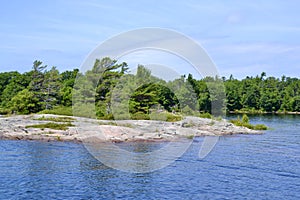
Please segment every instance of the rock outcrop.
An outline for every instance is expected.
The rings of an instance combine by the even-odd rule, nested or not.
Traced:
[[[148,120],[125,120],[113,121],[99,120],[76,117],[71,117],[75,120],[71,123],[75,126],[70,127],[66,130],[55,130],[47,128],[27,128],[31,125],[49,123],[45,118],[58,118],[63,116],[44,114],[36,114],[32,115],[18,115],[6,117],[4,116],[0,117],[0,139],[29,140],[41,140],[50,141],[54,140],[63,141],[75,141],[80,142],[85,140],[87,141],[91,138],[97,138],[98,141],[120,142],[131,141],[168,141],[176,139],[185,138],[191,139],[195,136],[216,136],[238,134],[261,134],[264,132],[247,129],[249,128],[235,126],[225,120],[214,120],[187,116],[182,121],[174,122],[168,122]],[[44,120],[36,120],[42,117],[44,117]],[[54,122],[57,123],[65,123],[63,122]]]

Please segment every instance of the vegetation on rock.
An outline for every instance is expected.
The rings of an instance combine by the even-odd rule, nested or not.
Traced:
[[[151,71],[139,64],[136,75],[128,73],[128,65],[124,62],[120,64],[108,57],[101,60],[96,60],[92,69],[83,73],[76,69],[60,73],[55,67],[49,68],[40,61],[34,61],[32,70],[24,73],[15,72],[6,72],[0,73],[0,114],[9,114],[13,113],[22,114],[36,113],[73,115],[72,105],[74,106],[76,115],[104,119],[147,119],[171,121],[181,120],[184,115],[192,115],[207,118],[212,118],[212,106],[216,101],[222,110],[222,104],[226,103],[226,111],[231,112],[261,113],[266,112],[300,112],[300,79],[282,76],[281,78],[267,77],[265,73],[255,77],[247,77],[241,80],[235,79],[231,75],[229,79],[216,77],[206,77],[200,80],[194,79],[192,75],[183,76],[171,81],[166,81],[151,75]],[[238,120],[233,123],[249,124],[242,120]],[[74,88],[75,82],[85,87]],[[95,112],[95,117],[89,114]]]

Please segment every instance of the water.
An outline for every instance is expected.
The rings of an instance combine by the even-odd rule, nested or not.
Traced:
[[[254,123],[264,123],[273,128],[264,135],[241,135],[222,137],[212,152],[203,160],[196,158],[203,138],[197,138],[187,152],[170,166],[154,172],[143,174],[132,174],[119,171],[106,167],[89,154],[82,144],[58,142],[14,141],[0,140],[0,199],[280,199],[300,199],[300,116],[256,116],[249,119]],[[157,144],[145,144],[129,144],[143,146],[147,148]]]

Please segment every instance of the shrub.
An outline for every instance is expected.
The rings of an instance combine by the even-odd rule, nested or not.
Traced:
[[[268,128],[268,127],[262,124],[253,125],[249,123],[249,118],[245,115],[244,114],[242,119],[241,121],[239,117],[236,119],[234,119],[230,120],[230,122],[237,126],[241,126],[246,127],[250,129],[257,130],[267,130]]]
[[[182,113],[185,115],[189,115],[190,116],[194,115],[194,111],[187,105],[183,108],[182,109]]]
[[[42,114],[49,114],[62,115],[73,116],[72,107],[60,106],[56,106],[54,107],[52,108],[54,109],[40,111],[39,113]]]
[[[249,117],[245,114],[243,114],[242,118],[242,122],[247,124],[248,122],[249,124]]]
[[[149,115],[142,112],[137,112],[131,115],[131,119],[136,120],[149,120],[150,119]]]
[[[254,127],[255,130],[267,130],[268,128],[266,125],[262,124],[256,124]]]
[[[167,112],[161,112],[159,113],[154,111],[154,113],[153,111],[150,115],[150,119],[152,120],[165,121],[167,120]]]
[[[212,119],[212,115],[209,113],[201,113],[200,112],[199,117],[202,118]]]
[[[7,115],[11,113],[11,110],[9,109],[4,108],[0,108],[0,115]]]
[[[193,139],[194,137],[194,135],[189,135],[185,137],[188,139]]]
[[[183,116],[170,113],[166,113],[166,117],[167,117],[166,121],[171,122],[179,121],[182,120],[182,117]]]
[[[101,117],[98,117],[98,119],[107,120],[114,120],[114,118],[113,114],[108,114]]]

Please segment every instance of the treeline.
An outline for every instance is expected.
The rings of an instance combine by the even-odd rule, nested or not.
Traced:
[[[49,68],[40,61],[35,61],[31,71],[22,74],[16,71],[0,73],[0,114],[8,114],[12,113],[25,114],[56,110],[72,112],[72,103],[79,110],[77,113],[84,116],[87,112],[86,108],[90,105],[98,118],[111,119],[115,118],[122,119],[130,118],[137,119],[150,119],[153,114],[162,112],[174,115],[180,113],[191,115],[197,115],[201,113],[211,113],[213,109],[224,111],[223,104],[228,112],[240,111],[253,112],[300,112],[300,79],[282,76],[281,78],[267,77],[265,73],[255,77],[247,77],[241,80],[236,79],[231,76],[229,78],[207,77],[196,81],[191,74],[169,81],[165,81],[151,75],[151,71],[139,64],[136,74],[130,74],[126,63],[118,63],[108,57],[101,60],[96,60],[92,69],[82,73],[77,69],[60,73],[55,67]]]
[[[260,76],[252,77],[246,77],[245,79],[241,80],[234,79],[232,76],[224,82],[226,88],[227,106],[227,111],[267,112],[300,112],[300,80],[297,78],[292,78],[284,76],[280,78],[270,77],[266,77],[266,73],[262,72]]]
[[[23,114],[36,113],[48,109],[52,109],[56,106],[72,107],[72,92],[74,83],[79,70],[75,69],[72,71],[66,71],[61,73],[54,67],[48,70],[46,65],[44,65],[39,61],[35,61],[31,71],[23,73],[22,74],[16,71],[0,73],[0,114]]]

